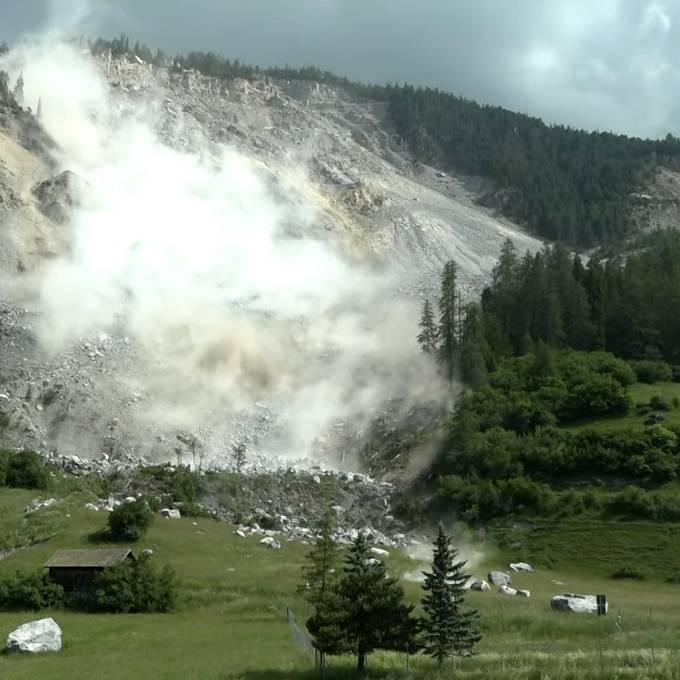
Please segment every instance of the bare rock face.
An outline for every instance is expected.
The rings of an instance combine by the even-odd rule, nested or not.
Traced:
[[[72,210],[79,202],[86,184],[79,176],[72,172],[67,170],[54,177],[39,183],[33,189],[33,193],[37,200],[41,212],[57,224],[64,224],[68,222]]]
[[[51,618],[44,618],[21,625],[9,634],[6,643],[6,650],[32,653],[53,652],[60,651],[62,647],[62,631],[58,624]]]

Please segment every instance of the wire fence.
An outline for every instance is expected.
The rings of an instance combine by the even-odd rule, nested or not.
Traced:
[[[319,670],[322,678],[327,665],[325,656],[314,646],[312,638],[306,631],[298,626],[292,611],[286,604],[283,609],[286,620],[296,643],[314,662],[315,669]]]

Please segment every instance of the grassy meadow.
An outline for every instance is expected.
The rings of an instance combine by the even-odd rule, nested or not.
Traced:
[[[152,548],[156,562],[173,564],[182,583],[178,609],[170,614],[127,615],[50,612],[64,630],[64,647],[61,653],[35,656],[0,655],[0,678],[6,680],[127,678],[278,680],[316,677],[310,660],[295,644],[279,608],[288,602],[303,623],[306,611],[294,593],[307,546],[297,542],[284,542],[281,551],[271,551],[259,545],[257,538],[239,539],[229,525],[209,519],[158,520],[135,549]],[[506,549],[487,547],[483,561],[471,571],[482,577],[489,568],[503,567],[511,559],[533,553],[538,560],[536,573],[513,576],[514,585],[532,590],[530,600],[493,593],[470,593],[469,602],[480,610],[484,638],[475,657],[456,661],[455,677],[476,678],[680,678],[680,586],[665,584],[658,573],[643,581],[613,580],[607,575],[622,557],[612,550],[613,538],[604,540],[602,528],[573,521],[518,544],[506,541]],[[7,532],[33,524],[38,541],[44,532],[52,538],[0,560],[0,572],[17,569],[37,569],[58,547],[91,547],[87,537],[105,524],[105,514],[84,510],[85,497],[75,493],[58,505],[25,517],[22,508],[36,495],[32,492],[4,489],[0,491],[0,531]],[[399,679],[439,677],[427,659],[406,657],[377,653],[369,658],[371,676]],[[610,615],[602,618],[554,613],[547,606],[552,595],[563,592],[607,593],[610,603]],[[1,612],[0,639],[21,623],[49,613]],[[669,563],[680,564],[679,527],[668,527],[667,540],[661,549]],[[394,551],[388,560],[391,571],[402,574],[418,567],[401,551]],[[353,659],[332,659],[328,678],[353,677]],[[633,545],[647,534],[643,525],[630,525],[634,535],[625,536],[625,542]],[[420,584],[404,581],[408,596],[416,602],[420,593]],[[660,530],[649,525],[651,543],[660,541]],[[547,547],[554,553],[552,567],[545,568]],[[440,677],[453,677],[449,666]],[[646,559],[653,559],[652,551],[644,553]]]

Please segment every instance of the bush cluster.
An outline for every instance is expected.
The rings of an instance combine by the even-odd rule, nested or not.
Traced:
[[[20,572],[0,577],[0,610],[38,610],[46,608],[57,608],[64,605],[64,592],[61,586],[51,581],[47,575],[39,572],[24,574]]]
[[[167,612],[174,608],[177,595],[177,581],[173,569],[167,565],[158,571],[150,559],[140,559],[135,562],[122,564],[106,569],[95,581],[92,595],[93,607],[99,611],[129,613],[158,612]]]
[[[135,541],[142,537],[150,526],[154,519],[154,515],[145,499],[140,499],[134,502],[124,503],[113,510],[108,517],[108,529],[109,539],[120,541]]]
[[[536,512],[575,513],[594,506],[586,497],[577,494],[570,498],[556,490],[575,480],[613,479],[645,484],[670,482],[680,476],[680,428],[664,424],[640,429],[605,431],[588,429],[568,430],[557,426],[579,420],[585,416],[624,414],[628,409],[630,400],[625,387],[635,381],[635,373],[627,363],[603,352],[589,353],[565,351],[552,353],[547,359],[530,354],[502,362],[490,377],[489,386],[463,397],[449,425],[447,442],[435,468],[438,475],[437,499],[444,510],[452,510],[468,521],[485,520],[515,512]],[[615,510],[652,519],[680,519],[680,510],[674,496],[649,494],[639,489],[637,496],[628,491],[617,498]],[[669,406],[662,397],[653,397],[650,402],[659,411]],[[637,362],[656,365],[663,362]]]
[[[15,488],[36,489],[46,489],[49,479],[49,473],[40,456],[36,452],[28,451],[15,452],[0,448],[0,486],[6,486]]]
[[[638,519],[645,519],[657,521],[680,521],[680,496],[670,491],[647,491],[634,485],[630,485],[612,499],[611,506],[614,511]]]
[[[673,370],[669,364],[663,361],[642,360],[638,361],[631,361],[630,364],[635,373],[638,381],[643,383],[652,384],[659,382],[669,382],[673,380],[674,376]]]

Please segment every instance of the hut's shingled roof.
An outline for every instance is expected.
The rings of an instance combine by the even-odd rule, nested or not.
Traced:
[[[54,567],[95,568],[97,567],[102,568],[113,566],[122,562],[131,555],[131,548],[114,548],[110,549],[85,549],[59,550],[51,556],[44,566],[49,568]]]

